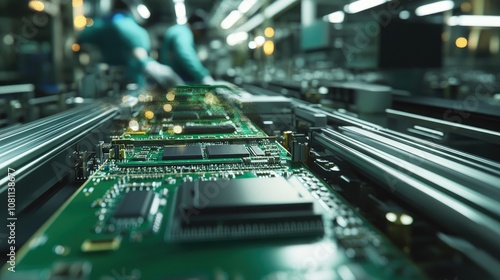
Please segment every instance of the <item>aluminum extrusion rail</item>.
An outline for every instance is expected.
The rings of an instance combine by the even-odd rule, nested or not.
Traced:
[[[495,172],[488,172],[484,169],[475,171],[471,174],[458,174],[463,167],[467,172],[475,169],[463,161],[452,164],[450,159],[437,155],[433,155],[427,151],[418,151],[408,145],[399,144],[388,138],[380,137],[367,130],[351,127],[347,127],[337,131],[327,128],[313,129],[310,136],[311,146],[316,149],[325,149],[342,158],[358,169],[362,173],[413,206],[421,210],[424,215],[441,224],[451,231],[470,240],[475,244],[496,257],[500,259],[500,212],[497,208],[500,201],[500,176]],[[418,157],[418,162],[407,160]]]

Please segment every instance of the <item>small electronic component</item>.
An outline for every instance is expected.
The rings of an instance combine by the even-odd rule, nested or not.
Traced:
[[[265,156],[265,152],[256,145],[253,145],[249,147],[250,150],[253,156]]]
[[[131,191],[125,194],[116,208],[113,215],[113,219],[117,220],[126,219],[137,219],[141,218],[145,219],[149,213],[154,197],[154,193],[150,191],[141,190],[143,191]]]
[[[207,134],[228,133],[232,133],[236,131],[235,127],[231,124],[221,124],[217,125],[188,125],[184,126],[183,134]]]
[[[152,126],[148,133],[151,134],[159,134],[159,133],[161,130],[161,126],[159,125],[155,125],[153,126]]]
[[[208,157],[211,158],[227,158],[244,157],[248,157],[249,153],[245,146],[246,145],[234,144],[225,144],[223,145],[207,145],[206,148],[206,152]]]
[[[205,113],[201,113],[200,116],[201,119],[209,119],[213,120],[220,119],[226,119],[226,114],[222,113],[210,113],[203,112]]]
[[[76,261],[72,262],[58,262],[54,263],[50,271],[50,275],[47,279],[61,279],[84,280],[89,279],[89,275],[91,274],[92,268],[92,264],[87,261]],[[24,274],[20,274],[22,275],[18,277],[14,276],[13,277],[7,276],[6,279],[34,279],[38,278],[36,274],[32,277]]]
[[[198,114],[196,112],[192,112],[186,111],[188,112],[175,112],[173,115],[173,120],[177,121],[184,120],[198,120],[199,118]]]
[[[324,231],[321,213],[315,210],[313,199],[308,193],[295,186],[299,182],[296,179],[293,185],[288,179],[280,178],[252,178],[210,181],[196,181],[184,183],[178,188],[174,208],[175,212],[172,223],[167,232],[166,240],[183,242],[207,240],[249,238],[259,238],[277,236],[321,236]],[[217,191],[217,196],[211,195]]]
[[[147,155],[138,154],[140,155],[135,155],[132,159],[132,160],[137,161],[146,161],[147,157]]]
[[[113,237],[102,237],[98,239],[88,239],[83,242],[81,246],[81,250],[84,252],[92,252],[111,251],[116,250],[120,247],[121,241],[122,240],[121,236],[115,236]]]
[[[162,160],[168,160],[191,159],[201,159],[203,158],[203,154],[200,143],[195,145],[184,145],[168,146],[164,147]]]

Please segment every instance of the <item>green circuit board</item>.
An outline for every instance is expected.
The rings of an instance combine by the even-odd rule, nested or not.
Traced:
[[[15,273],[2,272],[5,279],[164,279],[425,279],[413,263],[360,215],[338,194],[300,162],[293,162],[290,154],[275,137],[270,137],[249,120],[225,97],[231,91],[223,87],[178,87],[164,94],[142,96],[140,113],[123,126],[123,133],[112,138],[105,159],[82,186],[28,242],[21,250]]]

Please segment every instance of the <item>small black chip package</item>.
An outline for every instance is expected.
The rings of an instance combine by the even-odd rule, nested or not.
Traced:
[[[206,151],[208,158],[227,158],[248,157],[250,152],[246,149],[245,145],[237,144],[227,144],[223,145],[210,145],[206,146]]]
[[[198,159],[203,159],[203,154],[202,149],[200,144],[195,144],[197,145],[182,145],[166,146],[164,147],[162,159],[165,160],[175,160]]]

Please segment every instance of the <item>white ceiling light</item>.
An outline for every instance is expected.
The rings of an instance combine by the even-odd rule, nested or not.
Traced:
[[[185,5],[184,0],[174,0],[174,6],[176,17],[177,23],[180,24],[184,24],[187,22],[186,9]]]
[[[238,7],[238,10],[243,14],[248,12],[257,2],[257,0],[243,0]]]
[[[151,16],[151,14],[148,8],[143,4],[139,4],[137,7],[137,11],[142,18],[147,19]]]
[[[248,33],[246,32],[235,32],[237,33],[233,33],[227,36],[226,41],[228,45],[233,46],[237,44],[247,40],[248,38]]]
[[[390,1],[391,0],[359,0],[344,6],[344,11],[348,13],[356,13],[375,7]]]
[[[399,13],[399,18],[403,20],[406,20],[410,18],[410,12],[408,10],[404,10]]]
[[[229,29],[230,28],[242,17],[242,13],[241,12],[237,10],[234,10],[230,12],[230,13],[221,23],[221,28],[225,29]]]
[[[337,11],[335,12],[325,16],[324,19],[325,19],[332,23],[341,23],[344,21],[345,17],[345,13],[342,11]]]
[[[264,15],[269,18],[271,18],[288,7],[292,4],[298,1],[296,0],[278,0],[280,1],[276,1],[269,5],[264,11]]]
[[[257,47],[258,47],[262,46],[265,42],[265,38],[262,36],[257,36],[257,38],[256,36],[254,40],[255,42]]]
[[[239,26],[238,31],[248,32],[252,30],[258,26],[263,23],[265,18],[271,18],[275,15],[279,13],[289,7],[293,4],[298,3],[298,0],[277,0],[266,7],[263,13],[259,13],[248,20],[244,23]]]
[[[450,10],[454,8],[454,2],[450,0],[446,0],[444,1],[440,1],[433,3],[425,5],[423,5],[419,7],[415,10],[415,14],[418,16],[424,16],[432,14],[439,13]]]
[[[492,16],[470,15],[463,15],[461,16],[453,16],[448,19],[448,25],[453,26],[467,26],[488,27],[500,27],[500,16]]]

